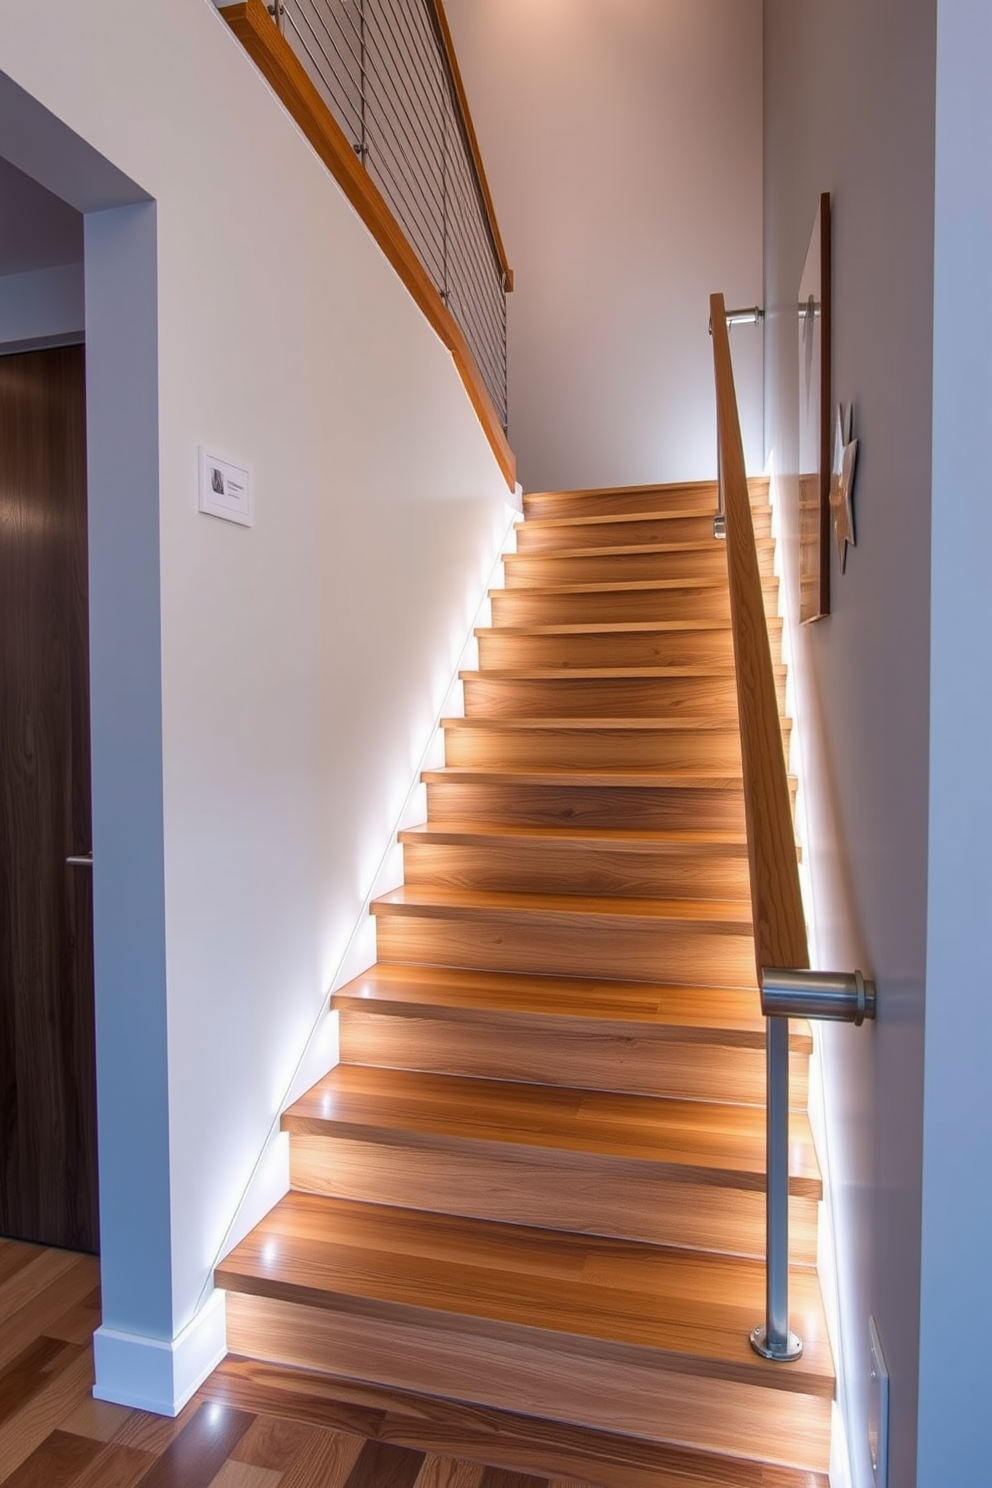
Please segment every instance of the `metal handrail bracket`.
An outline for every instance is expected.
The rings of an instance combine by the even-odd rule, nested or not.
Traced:
[[[767,1119],[766,1146],[767,1200],[766,1319],[749,1334],[752,1347],[763,1357],[776,1362],[789,1362],[800,1357],[803,1347],[801,1338],[789,1329],[788,1294],[789,1243],[788,1216],[789,1190],[789,1017],[852,1023],[857,1026],[876,1016],[876,986],[859,971],[849,974],[797,969],[763,968],[761,974],[761,1007],[766,1019],[766,1073]]]

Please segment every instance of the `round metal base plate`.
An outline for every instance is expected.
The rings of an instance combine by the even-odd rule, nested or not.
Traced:
[[[766,1341],[766,1325],[760,1325],[752,1330],[749,1336],[749,1340],[753,1349],[764,1358],[778,1362],[789,1362],[797,1359],[802,1355],[803,1347],[802,1338],[788,1330],[784,1344],[769,1345]]]

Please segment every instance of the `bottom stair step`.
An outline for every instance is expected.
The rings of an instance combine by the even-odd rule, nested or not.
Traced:
[[[201,1392],[208,1399],[239,1409],[344,1434],[353,1441],[356,1433],[427,1456],[413,1488],[543,1488],[615,1488],[830,1488],[827,1474],[769,1466],[540,1419],[508,1411],[472,1406],[356,1380],[229,1355],[207,1381]]]
[[[792,1321],[807,1343],[803,1357],[789,1366],[772,1365],[751,1352],[746,1334],[763,1313],[764,1269],[756,1262],[666,1250],[639,1243],[591,1238],[290,1193],[219,1266],[215,1281],[228,1290],[228,1342],[233,1353],[302,1367],[713,1453],[821,1472],[827,1468],[833,1371],[815,1276],[802,1270],[792,1273]]]

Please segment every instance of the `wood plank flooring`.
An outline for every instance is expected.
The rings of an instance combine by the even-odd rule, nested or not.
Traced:
[[[178,1417],[171,1420],[93,1399],[90,1337],[99,1320],[98,1262],[94,1258],[0,1239],[0,1483],[12,1488],[346,1488],[661,1488],[827,1488],[823,1475],[759,1467],[714,1455],[708,1458],[588,1429],[565,1427],[494,1409],[458,1407],[437,1399],[235,1357],[226,1360]]]

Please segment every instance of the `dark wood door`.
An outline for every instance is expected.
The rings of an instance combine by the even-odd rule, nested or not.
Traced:
[[[98,1249],[91,868],[67,866],[66,859],[91,849],[88,663],[84,348],[68,347],[0,358],[0,1174],[0,1234],[89,1251]]]

